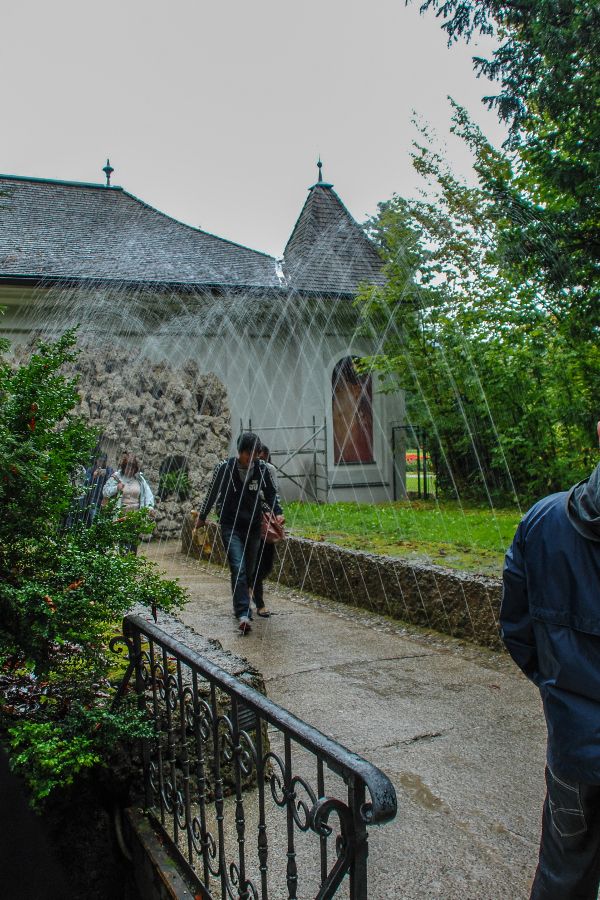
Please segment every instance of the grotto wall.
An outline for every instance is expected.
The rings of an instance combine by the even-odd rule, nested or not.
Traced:
[[[207,488],[215,465],[228,454],[231,437],[230,410],[225,385],[212,373],[202,373],[194,360],[186,360],[180,366],[164,361],[157,361],[124,347],[79,341],[79,356],[65,374],[77,375],[81,402],[78,412],[100,431],[99,446],[108,456],[110,466],[118,466],[123,450],[136,455],[157,499],[155,538],[179,537],[185,514],[200,502]],[[30,357],[36,341],[33,337],[28,343],[12,350],[16,364]]]
[[[101,430],[101,446],[108,454],[110,464],[115,466],[125,449],[138,457],[144,474],[157,497],[156,536],[161,538],[178,537],[185,514],[202,499],[216,463],[228,453],[231,436],[230,413],[225,387],[215,375],[201,373],[196,362],[188,360],[178,367],[164,361],[141,360],[133,353],[123,353],[122,349],[84,347],[74,367],[79,377],[80,413]]]

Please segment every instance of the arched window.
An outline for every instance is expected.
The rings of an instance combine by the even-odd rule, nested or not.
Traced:
[[[332,378],[332,407],[334,458],[334,463],[366,463],[373,462],[373,421],[372,398],[372,380],[370,375],[359,373],[356,363],[359,359],[348,356],[340,360],[333,369]]]

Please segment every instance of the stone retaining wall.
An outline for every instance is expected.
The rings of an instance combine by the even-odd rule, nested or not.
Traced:
[[[289,537],[276,547],[276,557],[271,579],[327,598],[357,606],[401,620],[495,648],[502,647],[497,623],[501,597],[501,582],[495,579],[440,567],[414,564],[402,559],[375,555],[296,537]],[[184,553],[216,563],[225,564],[225,554],[215,525],[209,524],[206,530],[193,531],[192,516],[187,516],[182,533],[182,549]]]

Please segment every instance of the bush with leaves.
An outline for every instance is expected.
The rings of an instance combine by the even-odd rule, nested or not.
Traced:
[[[3,738],[12,748],[13,763],[29,783],[35,801],[48,796],[57,785],[70,783],[78,772],[102,761],[117,736],[135,737],[149,728],[133,709],[111,712],[112,693],[111,676],[116,663],[107,646],[123,615],[136,603],[170,610],[184,604],[185,594],[176,582],[163,579],[150,561],[121,549],[136,543],[139,532],[152,530],[152,522],[145,511],[117,518],[111,505],[100,511],[91,527],[76,523],[67,528],[68,514],[77,500],[73,474],[89,461],[98,434],[73,412],[78,402],[76,381],[63,373],[76,356],[74,333],[70,332],[54,343],[41,343],[28,363],[13,369],[4,344],[0,370],[0,720]]]
[[[168,471],[161,475],[159,479],[158,495],[161,499],[165,499],[172,495],[174,495],[178,501],[184,501],[188,499],[191,491],[191,485],[188,473],[182,470],[176,471]]]

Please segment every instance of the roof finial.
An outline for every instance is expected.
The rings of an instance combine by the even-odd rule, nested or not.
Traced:
[[[110,179],[112,172],[113,174],[114,168],[110,165],[110,161],[107,157],[107,162],[105,167],[101,170],[105,173],[106,177],[106,187],[110,187]]]
[[[317,164],[318,170],[318,180],[314,184],[310,186],[309,190],[313,191],[312,190],[317,187],[326,188],[331,188],[334,186],[330,183],[323,181],[322,168],[323,164],[319,155]]]

